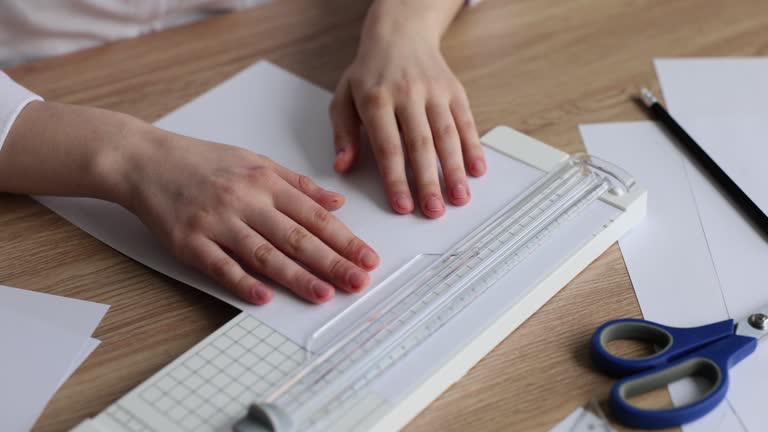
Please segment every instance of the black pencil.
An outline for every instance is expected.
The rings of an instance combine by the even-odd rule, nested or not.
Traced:
[[[768,217],[749,197],[717,164],[674,119],[665,109],[648,89],[642,88],[641,93],[641,99],[651,112],[661,123],[678,141],[719,186],[727,196],[741,211],[743,215],[751,221],[755,229],[759,230],[765,239],[768,239]]]

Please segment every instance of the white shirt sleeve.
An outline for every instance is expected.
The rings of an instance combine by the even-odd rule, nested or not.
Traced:
[[[21,86],[0,70],[0,149],[1,149],[11,128],[17,117],[24,107],[30,102],[43,99],[41,97]]]

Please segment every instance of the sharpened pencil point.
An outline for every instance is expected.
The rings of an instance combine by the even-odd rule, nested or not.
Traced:
[[[658,102],[657,98],[655,97],[651,91],[646,88],[642,88],[641,91],[641,98],[643,102],[646,106],[650,108],[653,104]]]

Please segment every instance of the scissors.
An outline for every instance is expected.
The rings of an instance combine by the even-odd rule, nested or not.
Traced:
[[[768,304],[737,323],[730,319],[698,327],[686,328],[671,327],[640,319],[619,319],[606,322],[595,330],[591,340],[591,354],[593,365],[608,375],[620,378],[611,389],[609,406],[619,422],[630,427],[652,429],[680,426],[695,420],[713,410],[726,396],[729,381],[728,370],[755,351],[758,341],[768,334]],[[666,409],[644,409],[631,404],[628,399],[650,392],[685,377],[703,378],[709,385],[698,399],[685,405]],[[650,356],[635,358],[620,357],[610,353],[606,347],[608,343],[617,340],[634,340],[652,344],[659,350]]]

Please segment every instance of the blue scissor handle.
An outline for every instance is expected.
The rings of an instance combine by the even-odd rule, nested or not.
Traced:
[[[605,373],[614,377],[623,377],[667,364],[676,359],[697,349],[734,333],[734,323],[731,319],[699,327],[687,328],[677,328],[639,319],[617,319],[605,323],[596,329],[592,336],[591,343],[591,353],[593,364]],[[606,348],[608,343],[615,340],[627,340],[627,339],[643,341],[657,346],[659,350],[651,356],[636,358],[625,358],[611,354]]]
[[[592,358],[597,366],[612,375],[626,377],[616,382],[611,391],[610,404],[612,412],[621,423],[631,427],[644,428],[662,428],[681,425],[699,418],[715,408],[725,397],[729,382],[728,369],[753,352],[758,344],[754,337],[735,335],[733,331],[733,320],[728,320],[700,327],[686,329],[669,327],[642,320],[624,319],[609,322],[597,329],[592,339]],[[685,377],[696,376],[706,379],[711,385],[698,400],[683,406],[667,409],[643,409],[631,404],[627,399],[649,392]],[[626,359],[610,354],[605,347],[606,342],[618,339],[638,339],[658,345],[662,350],[652,356],[636,359]]]

